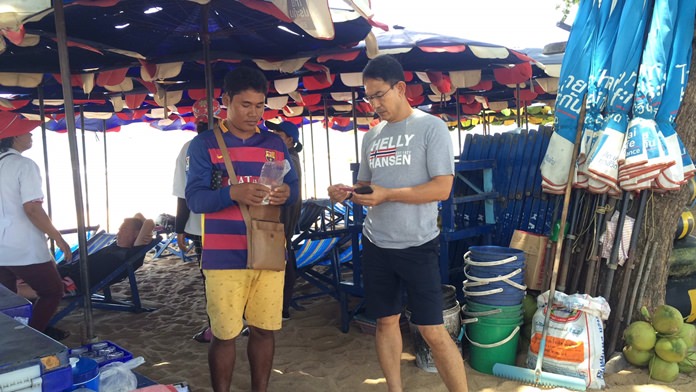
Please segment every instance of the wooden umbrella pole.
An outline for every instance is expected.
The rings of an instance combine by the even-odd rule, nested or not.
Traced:
[[[72,165],[73,188],[75,196],[75,203],[77,219],[80,260],[80,272],[83,292],[90,292],[90,285],[85,225],[83,205],[81,177],[79,162],[79,155],[76,137],[74,112],[67,38],[63,0],[55,0],[53,4],[56,30],[62,89],[63,93],[66,124],[68,135],[69,147]],[[92,313],[92,304],[90,295],[84,295],[83,307],[84,311],[84,326],[85,330],[84,343],[95,341]]]

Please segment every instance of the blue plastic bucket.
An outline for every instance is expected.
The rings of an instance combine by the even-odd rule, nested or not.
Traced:
[[[100,373],[98,363],[94,360],[89,358],[81,357],[77,363],[72,367],[73,383],[72,391],[81,388],[85,388],[97,392],[99,391],[99,377]]]
[[[518,249],[498,246],[487,245],[485,246],[473,246],[469,247],[469,252],[470,250],[472,260],[481,262],[492,261],[496,261],[516,256],[519,263],[520,259],[523,265],[526,256],[523,251]]]

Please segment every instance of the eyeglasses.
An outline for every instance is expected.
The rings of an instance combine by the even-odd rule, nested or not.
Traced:
[[[376,100],[382,100],[387,93],[393,89],[396,84],[398,84],[398,80],[397,82],[392,83],[387,91],[368,96],[365,96],[363,99],[365,102],[370,103]]]

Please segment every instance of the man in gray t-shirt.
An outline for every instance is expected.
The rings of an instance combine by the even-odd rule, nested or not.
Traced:
[[[402,67],[392,56],[384,55],[371,60],[362,72],[366,98],[383,121],[368,132],[363,139],[361,162],[356,187],[338,184],[328,187],[328,193],[332,200],[341,202],[348,199],[369,207],[363,230],[364,238],[362,261],[363,265],[367,314],[377,320],[376,343],[378,358],[390,391],[402,391],[400,368],[402,342],[399,321],[402,310],[402,287],[406,289],[411,320],[431,349],[439,373],[449,391],[467,391],[466,375],[461,355],[443,324],[442,310],[443,306],[438,257],[439,249],[437,219],[437,202],[448,198],[452,187],[454,166],[451,140],[445,125],[441,120],[411,107],[406,97],[406,86]]]

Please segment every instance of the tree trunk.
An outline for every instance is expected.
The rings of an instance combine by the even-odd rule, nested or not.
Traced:
[[[648,201],[636,256],[636,265],[641,260],[641,256],[650,249],[647,245],[655,247],[656,251],[642,298],[637,298],[633,314],[633,319],[639,318],[639,310],[642,305],[646,306],[652,311],[657,305],[664,304],[669,268],[669,259],[672,249],[676,224],[689,198],[687,187],[683,187],[681,191],[663,195],[653,194],[652,200]],[[677,120],[677,131],[690,155],[694,158],[696,150],[696,100],[696,72],[691,71],[689,75],[689,80]],[[696,64],[696,51],[692,51],[691,65]],[[639,284],[635,280],[637,268],[633,272],[632,284]],[[617,303],[613,294],[611,303]]]

